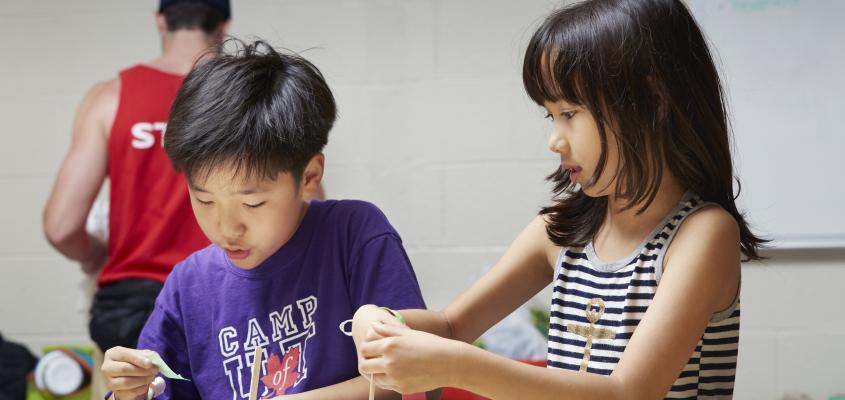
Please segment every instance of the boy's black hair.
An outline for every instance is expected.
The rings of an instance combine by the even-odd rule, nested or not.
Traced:
[[[219,7],[215,7],[202,1],[180,1],[162,7],[159,12],[165,17],[168,32],[173,32],[184,29],[190,30],[195,29],[201,29],[207,34],[213,33],[222,24],[228,20],[229,16],[225,14]]]
[[[663,165],[667,165],[682,185],[700,196],[703,200],[718,203],[735,218],[739,226],[742,252],[750,259],[759,259],[757,251],[767,240],[754,235],[735,203],[729,127],[721,83],[705,38],[691,14],[681,0],[604,0],[580,2],[554,12],[543,22],[530,41],[525,54],[523,69],[523,82],[530,97],[538,104],[562,100],[585,107],[595,117],[603,150],[595,173],[587,184],[592,186],[605,168],[608,139],[618,143],[620,161],[617,171],[608,171],[616,176],[615,193],[628,200],[628,208],[638,206],[640,212],[650,205],[660,187]],[[552,241],[561,246],[583,245],[590,241],[604,221],[607,204],[606,197],[591,198],[582,191],[575,191],[567,170],[560,168],[548,178],[555,183],[555,203],[540,212],[548,219],[547,232]]]
[[[189,183],[201,181],[214,169],[220,167],[233,167],[235,174],[241,177],[259,177],[275,179],[279,172],[290,172],[298,183],[305,166],[312,157],[322,151],[328,140],[328,134],[336,118],[335,100],[320,71],[311,63],[298,55],[279,52],[263,41],[246,44],[236,39],[229,39],[220,46],[219,55],[196,66],[186,78],[172,106],[164,140],[164,147],[175,168],[184,172]],[[234,50],[226,51],[230,44],[234,44]]]

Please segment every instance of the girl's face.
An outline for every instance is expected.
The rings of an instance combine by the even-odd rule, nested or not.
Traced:
[[[570,170],[570,180],[574,183],[578,183],[584,193],[592,197],[601,197],[613,194],[616,176],[616,170],[619,162],[618,147],[615,140],[609,138],[607,145],[607,159],[602,173],[593,185],[587,184],[596,171],[601,154],[601,139],[597,124],[592,114],[585,108],[561,100],[556,102],[545,102],[544,107],[548,113],[547,118],[551,119],[553,126],[549,141],[549,149],[560,156],[562,168]]]

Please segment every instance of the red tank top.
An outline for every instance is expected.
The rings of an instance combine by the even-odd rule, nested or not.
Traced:
[[[99,286],[129,278],[143,278],[163,282],[175,264],[209,244],[194,218],[184,176],[175,171],[162,146],[162,141],[171,105],[183,80],[183,76],[169,74],[141,64],[120,72],[121,89],[118,109],[108,140],[108,170],[110,185],[108,260],[98,279]]]

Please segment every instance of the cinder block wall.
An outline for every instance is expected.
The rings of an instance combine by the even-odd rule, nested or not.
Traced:
[[[442,308],[500,256],[508,244],[548,198],[549,186],[542,179],[556,167],[556,157],[546,150],[548,124],[522,90],[520,70],[523,47],[536,24],[558,3],[550,1],[426,0],[242,0],[233,2],[232,34],[241,38],[262,37],[277,46],[301,52],[322,69],[338,100],[340,116],[327,149],[326,191],[330,197],[368,199],[381,207],[402,235],[430,307]],[[89,284],[74,264],[65,260],[46,243],[41,232],[41,211],[69,142],[72,117],[85,91],[95,82],[115,76],[117,69],[155,57],[160,47],[153,20],[154,1],[114,0],[48,1],[3,2],[0,13],[0,121],[4,122],[0,150],[0,252],[0,331],[9,339],[21,341],[37,352],[46,344],[87,342],[86,322]],[[767,264],[746,265],[743,272],[743,322],[736,398],[771,399],[802,392],[817,400],[845,391],[845,315],[841,282],[845,280],[845,251],[777,252]]]

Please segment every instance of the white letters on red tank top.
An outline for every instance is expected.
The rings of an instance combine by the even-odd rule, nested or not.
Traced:
[[[161,146],[163,146],[163,140],[166,128],[166,122],[137,122],[131,126],[131,132],[133,139],[131,143],[132,147],[136,149],[149,149],[155,144],[156,138],[155,132],[159,132]]]

